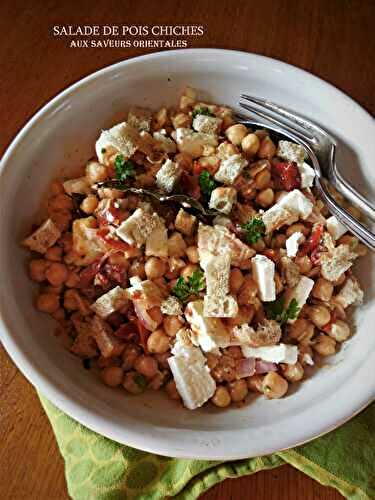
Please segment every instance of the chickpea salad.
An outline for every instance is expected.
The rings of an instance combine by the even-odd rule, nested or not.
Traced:
[[[132,395],[149,390],[165,390],[169,398],[180,401],[187,408],[193,410],[209,402],[221,408],[244,403],[249,392],[261,393],[270,400],[287,395],[289,385],[302,380],[320,357],[332,355],[351,334],[347,318],[349,306],[361,304],[364,294],[352,270],[352,263],[367,251],[326,208],[314,190],[314,171],[307,162],[304,147],[288,141],[277,140],[266,130],[253,130],[235,121],[233,111],[225,106],[200,102],[195,91],[187,86],[175,108],[162,108],[155,112],[142,108],[132,108],[123,116],[127,120],[97,134],[96,157],[83,166],[81,177],[54,181],[50,186],[47,213],[42,224],[34,227],[23,243],[32,253],[28,268],[31,279],[40,285],[35,307],[58,321],[57,333],[63,344],[110,387],[120,387]],[[205,217],[191,209],[129,192],[128,187],[142,188],[159,193],[188,195],[218,213],[213,217]],[[340,193],[334,192],[337,202],[346,204]],[[348,207],[354,216],[361,217],[356,207]]]

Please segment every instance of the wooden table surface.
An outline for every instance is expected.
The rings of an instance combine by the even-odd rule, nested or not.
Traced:
[[[61,90],[82,77],[111,63],[155,50],[134,48],[116,49],[85,48],[78,49],[68,48],[68,38],[53,37],[52,30],[53,25],[72,24],[103,25],[116,24],[139,25],[203,25],[205,32],[203,36],[188,38],[189,47],[216,47],[246,50],[280,59],[310,71],[335,85],[350,95],[373,114],[375,110],[374,72],[373,68],[375,49],[373,31],[375,16],[375,0],[221,0],[215,1],[205,0],[192,2],[167,0],[107,1],[2,0],[0,7],[0,59],[1,63],[0,96],[0,153],[2,153],[14,135],[35,111]],[[0,499],[5,500],[60,500],[68,498],[64,477],[63,462],[59,454],[53,434],[33,388],[19,372],[0,346]],[[332,500],[342,498],[334,490],[323,487],[287,465],[278,469],[235,480],[228,480],[216,486],[203,496],[204,500],[253,498],[257,500]]]

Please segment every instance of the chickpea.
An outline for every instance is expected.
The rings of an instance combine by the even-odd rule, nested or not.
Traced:
[[[303,318],[299,318],[287,327],[288,334],[290,338],[298,340],[298,342],[302,342],[305,343],[311,340],[314,334],[314,326],[311,322]]]
[[[294,261],[295,263],[298,267],[300,273],[302,274],[306,274],[310,272],[312,268],[312,264],[310,258],[307,256],[302,256],[300,257],[296,257]]]
[[[165,382],[166,375],[165,371],[164,373],[159,372],[152,378],[148,386],[150,388],[154,390],[159,390]]]
[[[128,275],[129,273],[129,277],[136,276],[137,276],[142,279],[146,278],[145,268],[145,264],[144,263],[137,260],[133,261],[129,268]]]
[[[121,367],[113,366],[108,366],[102,370],[100,374],[102,379],[105,384],[111,387],[115,387],[120,385],[122,383],[123,379],[123,371]]]
[[[260,191],[256,198],[256,203],[257,203],[264,208],[268,207],[273,203],[274,197],[274,192],[272,188],[267,188],[261,191]]]
[[[316,352],[322,356],[329,356],[335,354],[336,348],[336,341],[332,338],[327,335],[321,334],[320,334],[316,340],[313,346],[313,348]]]
[[[153,357],[145,355],[140,355],[136,360],[134,364],[134,366],[135,370],[143,375],[147,378],[152,378],[158,371],[158,367],[157,362]]]
[[[46,279],[52,284],[50,285],[57,286],[62,285],[66,280],[68,277],[69,272],[65,264],[60,263],[56,262],[53,262],[46,271],[45,276],[46,274]]]
[[[69,311],[73,311],[78,309],[77,294],[76,290],[75,289],[71,289],[64,292],[64,308]]]
[[[248,389],[246,381],[243,379],[239,380],[237,380],[233,382],[229,383],[229,390],[230,396],[233,402],[238,402],[242,401],[246,397],[248,393]]]
[[[199,262],[199,257],[198,250],[196,246],[188,246],[190,247],[186,248],[185,252],[188,258],[191,263],[196,264]]]
[[[240,153],[238,149],[235,145],[228,142],[224,142],[219,145],[217,149],[217,153],[218,157],[222,160],[224,160],[228,158],[233,155]]]
[[[95,161],[89,161],[86,166],[86,176],[90,184],[94,184],[106,180],[106,179],[108,175],[107,168],[99,163]]]
[[[334,287],[340,286],[345,283],[346,277],[345,273],[344,272],[337,280],[333,282]]]
[[[79,283],[80,283],[80,279],[79,275],[77,271],[71,270],[73,271],[70,271],[67,278],[65,282],[65,285],[70,288],[74,288],[78,287]]]
[[[305,236],[307,236],[309,234],[309,230],[304,224],[300,223],[293,223],[295,224],[291,224],[286,230],[286,236],[289,237],[296,232],[300,232]]]
[[[210,370],[214,369],[218,364],[219,362],[218,356],[212,353],[208,352],[207,354],[206,352],[206,359],[207,365]]]
[[[267,188],[271,180],[271,174],[269,170],[268,169],[264,169],[261,171],[256,175],[254,180],[255,186],[258,190],[262,190]]]
[[[96,196],[91,194],[90,194],[83,200],[80,206],[81,210],[87,214],[92,214],[96,209],[98,205],[98,200]]]
[[[61,261],[62,257],[62,248],[56,245],[47,249],[47,250],[44,256],[45,256],[46,259],[52,261],[57,262]]]
[[[288,389],[288,382],[281,376],[275,372],[270,372],[264,377],[262,387],[264,393],[267,399],[278,399],[284,396]]]
[[[168,242],[168,255],[171,257],[183,257],[185,253],[187,246],[181,234],[177,232],[175,232],[169,237]]]
[[[71,220],[72,220],[72,216],[71,212],[67,211],[58,211],[51,213],[51,218],[60,231],[63,232],[67,231],[69,227]]]
[[[158,327],[162,322],[163,320],[163,315],[161,312],[160,307],[156,306],[154,306],[147,311],[152,320],[156,322]]]
[[[276,153],[276,147],[275,145],[269,136],[265,136],[261,141],[259,149],[257,154],[259,158],[264,158],[271,159]]]
[[[240,269],[236,268],[232,268],[230,272],[229,283],[230,288],[230,292],[235,295],[237,294],[244,282],[244,277]]]
[[[316,282],[313,288],[312,292],[312,296],[320,300],[327,302],[331,299],[333,292],[334,287],[332,283],[329,281],[325,279],[320,277]]]
[[[227,348],[226,348],[225,352],[226,354],[234,359],[239,359],[243,358],[243,356],[241,348],[238,346],[231,346]]]
[[[294,363],[293,365],[289,364],[283,365],[282,372],[283,370],[283,375],[287,380],[291,382],[295,382],[299,381],[303,378],[304,372],[304,370],[302,366],[299,362]]]
[[[284,285],[281,277],[279,273],[277,272],[275,272],[274,277],[275,286],[275,290],[277,295],[282,292],[283,288],[284,290]]]
[[[180,128],[190,128],[191,126],[191,119],[188,114],[182,113],[178,113],[173,117],[172,122],[175,129]]]
[[[307,365],[311,365],[311,359],[313,362],[313,351],[310,345],[304,344],[300,344],[299,347],[299,354],[298,359],[301,365],[303,366]],[[310,357],[310,361],[309,363],[309,359]]]
[[[260,145],[260,141],[257,135],[250,133],[243,138],[241,142],[241,145],[243,153],[248,157],[254,157],[257,153],[259,149]]]
[[[48,286],[43,286],[43,293],[52,293],[59,294],[61,293],[63,289],[63,285],[58,286],[54,286],[46,285]]]
[[[163,320],[163,327],[166,334],[170,337],[174,337],[180,328],[182,327],[183,323],[179,318],[178,316],[174,316],[170,315],[172,316],[165,316]]]
[[[166,384],[165,389],[170,399],[175,400],[179,400],[180,398],[180,396],[177,390],[176,384],[175,384],[174,380],[172,380]]]
[[[163,276],[165,274],[166,270],[166,262],[156,257],[151,257],[147,259],[147,260],[144,267],[147,278],[152,280],[153,279],[159,278]]]
[[[169,338],[162,329],[157,329],[150,335],[147,341],[147,347],[149,352],[152,353],[162,354],[167,352],[169,349]]]
[[[254,279],[248,274],[245,278],[243,283],[239,291],[238,296],[238,305],[248,305],[253,303],[256,296],[258,292],[258,288],[256,283]]]
[[[350,330],[349,326],[345,321],[341,320],[337,320],[333,323],[332,323],[330,331],[327,334],[338,342],[342,342],[348,339],[350,335]]]
[[[232,327],[240,325],[244,323],[251,323],[255,313],[255,308],[251,305],[249,306],[240,306],[237,315],[234,317],[229,318],[226,320],[228,327]]]
[[[195,264],[189,264],[183,268],[180,274],[180,276],[184,278],[184,280],[188,280],[188,278],[190,278],[195,271],[199,269],[199,266]]]
[[[53,181],[50,186],[50,192],[52,196],[57,196],[55,195],[61,194],[65,192],[62,182],[55,180],[57,181]]]
[[[329,322],[331,318],[330,311],[325,307],[321,305],[315,305],[308,308],[307,313],[308,316],[314,324],[316,327],[321,328]]]
[[[125,348],[122,354],[122,366],[123,370],[127,371],[131,370],[134,366],[134,364],[137,359],[140,355],[141,351],[139,347],[136,345],[132,344],[128,344]]]
[[[46,278],[45,274],[48,267],[50,263],[47,260],[43,259],[35,259],[30,261],[29,266],[29,273],[30,277],[33,281],[40,282],[44,281]]]
[[[70,211],[74,208],[72,198],[67,195],[63,193],[61,193],[49,199],[48,203],[48,207],[49,211]]]
[[[225,134],[230,142],[235,145],[239,146],[244,138],[247,134],[248,132],[246,126],[242,124],[236,124],[231,126],[226,129]]]
[[[169,370],[169,365],[168,360],[170,356],[171,358],[171,354],[168,350],[166,353],[160,354],[155,354],[154,356],[157,361],[160,368],[164,370]]]
[[[57,294],[51,293],[41,293],[37,299],[36,305],[37,309],[43,312],[50,313],[50,314],[55,312],[58,310],[60,306],[59,301],[59,297]]]
[[[147,385],[147,381],[143,377],[143,376],[136,372],[132,371],[126,373],[122,385],[127,391],[132,394],[141,394],[145,389]]]
[[[61,237],[58,242],[59,246],[62,246],[65,253],[71,252],[73,243],[72,238],[72,233],[68,232],[65,232]]]
[[[216,389],[215,394],[212,396],[211,400],[214,405],[221,408],[224,408],[229,406],[231,402],[231,396],[227,388],[223,386],[218,386]]]
[[[264,376],[260,375],[254,375],[252,376],[247,378],[247,383],[248,389],[254,392],[258,392],[262,393],[263,391],[263,382]]]
[[[60,307],[60,308],[55,311],[52,315],[55,320],[59,322],[63,322],[65,319],[66,318],[65,311],[64,309]]]

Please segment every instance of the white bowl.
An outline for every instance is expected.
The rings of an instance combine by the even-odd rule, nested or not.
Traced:
[[[303,71],[283,63],[256,55],[224,50],[194,49],[151,54],[116,64],[87,77],[61,93],[35,115],[12,142],[1,162],[0,193],[1,223],[0,272],[1,277],[0,308],[2,317],[1,338],[10,355],[27,378],[56,405],[79,422],[108,437],[137,448],[169,456],[208,459],[236,459],[270,453],[307,441],[338,426],[368,404],[375,394],[374,366],[375,362],[374,308],[370,306],[370,257],[362,265],[367,302],[356,316],[357,332],[331,361],[283,399],[270,401],[259,398],[242,408],[220,411],[210,407],[191,412],[168,400],[164,394],[150,391],[139,397],[127,396],[124,391],[107,388],[88,371],[83,370],[79,360],[63,349],[52,334],[54,325],[47,317],[34,309],[32,302],[34,289],[25,270],[26,252],[18,245],[29,226],[50,181],[62,169],[75,169],[93,155],[95,141],[101,130],[121,119],[129,105],[138,104],[155,108],[177,102],[177,95],[186,84],[198,89],[202,98],[236,107],[241,92],[268,97],[302,112],[327,128],[338,138],[341,160],[352,181],[365,192],[364,178],[369,186],[374,186],[375,130],[373,119],[352,100],[330,85]]]

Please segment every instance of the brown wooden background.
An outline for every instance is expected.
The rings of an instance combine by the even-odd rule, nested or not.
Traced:
[[[66,38],[57,38],[52,35],[52,26],[65,24],[125,24],[130,25],[189,24],[204,25],[205,36],[190,38],[189,47],[215,47],[239,49],[259,53],[289,62],[324,78],[349,94],[371,112],[375,111],[374,61],[375,51],[375,0],[225,0],[179,1],[167,0],[105,1],[1,0],[0,5],[0,154],[4,151],[13,136],[34,112],[65,87],[95,70],[120,60],[156,50],[150,49],[70,49]],[[47,419],[41,408],[33,388],[23,377],[0,346],[0,499],[5,500],[60,500],[68,498],[64,477],[63,464]],[[204,500],[220,499],[293,500],[335,500],[341,498],[334,490],[323,487],[288,466],[236,480],[229,480],[215,487],[203,496]]]

